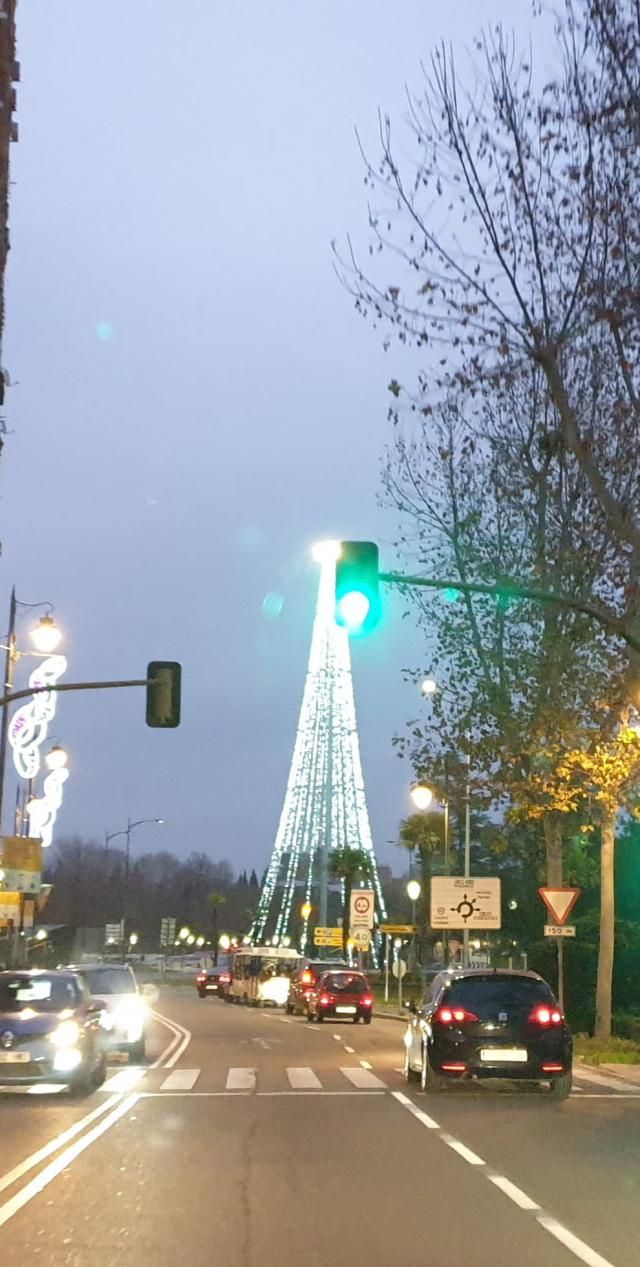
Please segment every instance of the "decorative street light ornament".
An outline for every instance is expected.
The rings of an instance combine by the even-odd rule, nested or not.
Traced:
[[[66,768],[62,767],[50,772],[44,781],[42,797],[32,799],[27,806],[27,812],[29,819],[29,835],[41,839],[43,849],[48,847],[52,844],[53,831],[58,811],[62,803],[62,789],[69,776],[69,772]]]
[[[12,748],[15,768],[20,777],[29,780],[35,777],[40,767],[40,747],[47,737],[48,727],[55,714],[57,701],[56,691],[39,690],[29,702],[17,710],[11,719],[8,736]],[[55,685],[67,669],[67,658],[61,655],[53,655],[44,660],[33,672],[29,679],[29,686],[34,689]]]

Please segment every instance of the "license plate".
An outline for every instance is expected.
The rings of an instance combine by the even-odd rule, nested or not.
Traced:
[[[336,1014],[354,1014],[356,1011],[356,1006],[336,1006]]]
[[[29,1051],[2,1051],[0,1054],[0,1063],[29,1063],[31,1058]]]
[[[526,1063],[528,1059],[528,1054],[526,1049],[511,1048],[485,1048],[480,1050],[480,1057],[481,1061],[491,1063]]]

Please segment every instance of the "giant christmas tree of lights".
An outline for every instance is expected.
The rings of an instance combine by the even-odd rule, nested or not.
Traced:
[[[303,951],[312,941],[310,925],[327,925],[328,891],[332,881],[330,859],[332,850],[343,848],[362,850],[369,864],[365,883],[375,889],[378,920],[384,919],[385,909],[371,836],[360,757],[347,630],[337,626],[334,619],[336,542],[324,542],[313,550],[321,570],[311,649],[291,767],[280,821],[251,936],[254,942],[297,943]],[[306,902],[314,908],[306,918],[300,913]]]

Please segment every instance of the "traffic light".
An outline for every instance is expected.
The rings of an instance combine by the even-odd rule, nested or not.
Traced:
[[[177,662],[154,661],[149,663],[147,670],[146,705],[146,722],[148,726],[156,728],[176,728],[180,721],[181,693],[181,665]]]
[[[336,563],[335,602],[335,618],[337,623],[345,627],[351,635],[367,634],[379,621],[381,613],[379,590],[379,557],[378,546],[372,542],[341,541],[340,546],[340,555]]]

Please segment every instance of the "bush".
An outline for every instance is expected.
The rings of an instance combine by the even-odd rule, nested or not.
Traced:
[[[582,1059],[587,1065],[614,1064],[640,1064],[640,1043],[627,1038],[613,1036],[609,1039],[599,1039],[590,1037],[584,1034],[577,1034],[574,1039],[574,1054]]]

